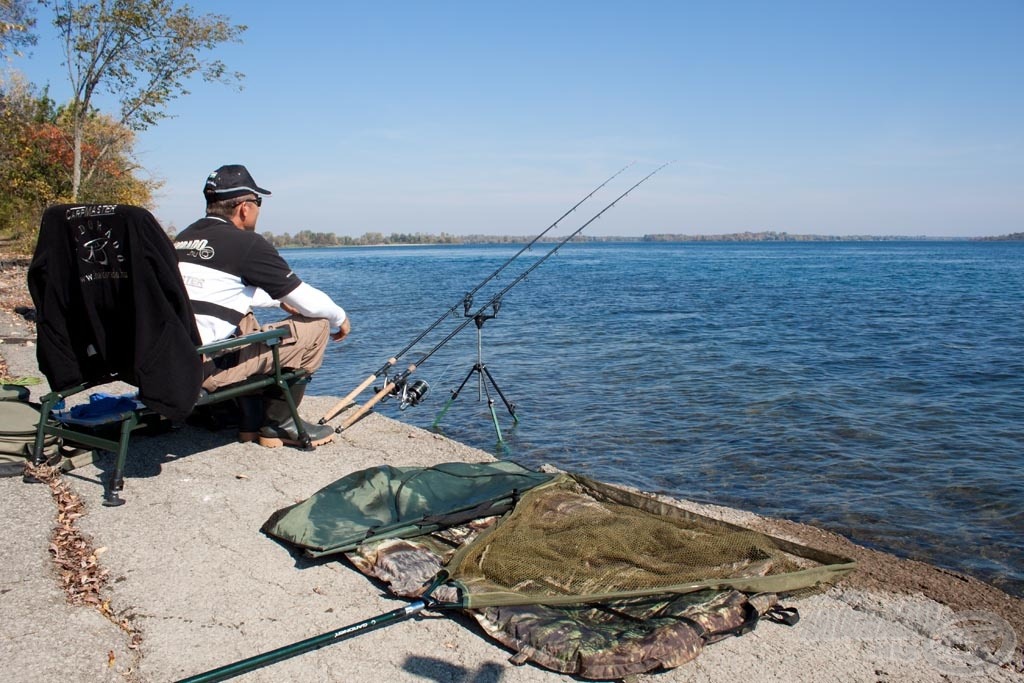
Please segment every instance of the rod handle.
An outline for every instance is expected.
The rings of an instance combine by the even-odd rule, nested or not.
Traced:
[[[335,433],[340,433],[351,426],[365,415],[378,403],[391,393],[398,384],[394,381],[388,381],[382,389],[350,415],[335,429]],[[414,372],[417,366],[412,363],[403,374],[403,378]]]
[[[377,374],[372,374],[329,410],[325,414],[321,419],[319,423],[324,424],[332,419],[345,408],[354,402],[355,398],[377,379]]]
[[[348,416],[335,430],[336,433],[340,433],[351,426],[371,410],[375,405],[392,392],[395,387],[395,383],[390,381],[368,401],[363,404],[353,413]]]

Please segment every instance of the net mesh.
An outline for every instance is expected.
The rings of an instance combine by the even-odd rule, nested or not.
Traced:
[[[672,514],[656,514],[609,498],[571,478],[564,478],[552,485],[539,487],[525,495],[511,514],[490,532],[468,546],[456,566],[449,566],[453,577],[468,586],[481,585],[522,594],[547,595],[597,595],[610,592],[648,590],[712,579],[760,576],[796,571],[808,565],[778,548],[770,537],[753,531],[739,529],[674,508]]]

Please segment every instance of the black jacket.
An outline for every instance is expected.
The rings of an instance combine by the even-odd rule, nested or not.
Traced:
[[[202,380],[201,359],[196,350],[200,339],[170,241],[150,212],[136,207],[117,205],[90,206],[60,205],[48,208],[42,218],[37,245],[28,272],[28,286],[37,311],[38,337],[37,360],[52,390],[67,389],[82,383],[98,384],[117,379],[138,387],[140,400],[149,407],[175,421],[189,415],[199,397]]]

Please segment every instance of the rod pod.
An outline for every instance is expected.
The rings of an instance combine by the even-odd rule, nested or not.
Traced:
[[[485,315],[487,308],[500,304],[504,295],[521,282],[532,272],[553,255],[562,247],[634,190],[672,162],[670,161],[661,165],[633,185],[578,228],[560,241],[551,249],[526,269],[482,306],[471,316],[467,316],[465,320],[433,347],[420,357],[417,363],[411,364],[402,372],[387,381],[382,389],[350,415],[335,429],[335,433],[340,433],[354,424],[373,408],[379,402],[392,393],[406,381],[410,375],[441,348],[456,336],[479,316]]]
[[[399,360],[404,355],[446,319],[461,307],[468,313],[472,306],[473,296],[489,282],[496,277],[515,260],[529,249],[570,214],[615,178],[632,166],[636,162],[630,162],[599,185],[575,204],[555,221],[463,296],[460,300],[446,311],[396,354],[387,360],[383,366],[368,377],[352,391],[326,412],[324,416],[319,420],[319,424],[325,424],[355,401],[355,398],[381,376],[389,371]]]

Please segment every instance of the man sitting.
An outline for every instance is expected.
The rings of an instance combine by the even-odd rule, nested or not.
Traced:
[[[258,331],[261,327],[253,314],[252,307],[279,306],[291,316],[266,328],[286,327],[290,333],[279,345],[280,360],[283,367],[305,369],[311,374],[321,366],[328,337],[339,342],[351,331],[347,313],[322,291],[302,281],[269,242],[255,232],[263,199],[272,193],[259,187],[243,165],[224,165],[209,175],[205,183],[206,215],[178,234],[175,243],[180,269],[204,344]],[[299,432],[284,398],[267,398],[261,416],[257,397],[243,397],[240,441],[258,441],[262,446],[300,445]],[[272,351],[265,345],[249,345],[236,352],[205,361],[203,388],[210,391],[273,371]],[[334,433],[331,426],[302,423],[314,446],[330,442]],[[291,386],[294,403],[300,404],[305,390],[305,382]]]

